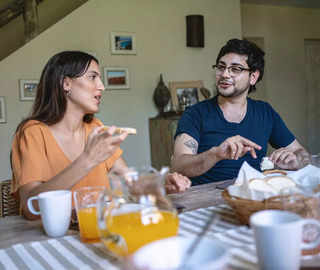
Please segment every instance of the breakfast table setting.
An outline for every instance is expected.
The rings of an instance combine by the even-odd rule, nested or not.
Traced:
[[[160,249],[151,242],[149,250],[145,245],[134,253],[124,258],[110,251],[107,245],[102,241],[91,243],[83,240],[83,235],[79,235],[79,229],[72,225],[60,236],[47,236],[50,234],[44,226],[42,220],[30,221],[20,216],[10,216],[0,219],[0,269],[111,269],[124,270],[161,269],[198,269],[190,267],[183,268],[175,267],[160,268],[156,266],[163,261],[174,260],[171,250],[175,243],[177,238],[182,242],[188,240],[191,246],[201,234],[198,245],[188,259],[182,255],[182,260],[188,260],[188,264],[192,265],[202,263],[201,260],[210,260],[216,262],[203,269],[223,269],[227,270],[240,269],[249,269],[255,270],[260,269],[255,239],[260,229],[259,220],[267,218],[263,217],[256,222],[252,217],[244,221],[240,218],[244,214],[238,211],[230,201],[233,197],[228,193],[238,194],[245,193],[245,189],[240,187],[239,179],[231,179],[229,180],[194,186],[184,192],[167,195],[178,214],[178,222],[177,236],[155,242],[166,241],[167,247]],[[316,253],[308,256],[298,256],[300,269],[320,269],[320,254]],[[140,268],[134,266],[140,256],[153,262],[154,268]],[[205,258],[197,253],[208,253],[208,250],[212,252],[212,259]],[[272,211],[273,219],[277,219],[278,213]],[[259,190],[254,196],[263,195],[263,191]],[[241,184],[245,183],[243,173]],[[289,258],[280,258],[284,262]],[[296,217],[299,223],[302,218]],[[248,168],[244,168],[244,170],[248,173]],[[255,214],[260,214],[265,211],[261,211]],[[230,197],[225,197],[227,192]],[[151,254],[152,247],[155,251]],[[214,222],[210,221],[214,216]],[[145,256],[149,252],[151,256]]]

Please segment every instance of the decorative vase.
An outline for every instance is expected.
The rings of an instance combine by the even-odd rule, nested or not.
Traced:
[[[154,102],[159,112],[159,116],[162,116],[164,113],[164,109],[170,100],[171,97],[170,92],[168,88],[164,83],[163,78],[161,73],[160,76],[160,80],[154,92],[153,97]]]

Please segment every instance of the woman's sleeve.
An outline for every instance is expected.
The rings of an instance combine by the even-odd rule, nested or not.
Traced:
[[[14,193],[23,185],[32,182],[39,181],[43,181],[47,173],[48,168],[48,164],[43,136],[43,135],[39,126],[37,125],[31,127],[24,130],[18,145],[18,139],[17,134],[15,135],[12,146],[12,160],[13,180],[12,191],[10,191]]]

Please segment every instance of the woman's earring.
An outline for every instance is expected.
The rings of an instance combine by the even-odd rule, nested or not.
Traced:
[[[69,98],[71,95],[71,89],[67,90],[66,89],[66,94]]]

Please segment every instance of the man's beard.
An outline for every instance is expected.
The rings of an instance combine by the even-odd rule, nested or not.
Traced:
[[[220,96],[228,98],[229,97],[237,97],[241,95],[249,89],[250,85],[246,88],[242,89],[234,88],[234,90],[232,92],[228,93],[224,93],[220,91],[217,85],[216,86],[217,95],[221,95]]]

